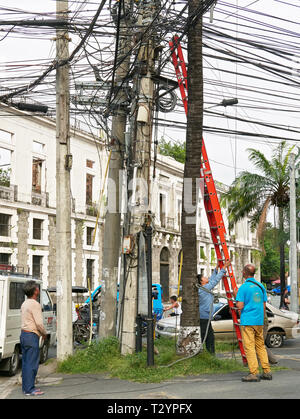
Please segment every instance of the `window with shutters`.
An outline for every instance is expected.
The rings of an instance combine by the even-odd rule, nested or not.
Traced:
[[[163,194],[159,194],[159,203],[160,215],[160,219],[161,227],[165,228],[166,226],[166,196]]]
[[[94,232],[94,228],[92,227],[87,227],[86,230],[86,239],[87,245],[92,245]]]
[[[92,259],[87,259],[86,262],[86,283],[88,288],[89,282],[90,281],[91,290],[95,289],[94,288],[94,260]]]
[[[32,258],[32,276],[35,278],[41,278],[42,276],[42,266],[43,256],[33,255]]]
[[[40,219],[33,218],[33,239],[38,240],[42,240],[43,232],[43,221],[44,220]]]
[[[9,237],[11,234],[11,215],[0,213],[0,236],[4,236]]]
[[[42,167],[43,161],[40,159],[33,159],[32,168],[32,188],[33,192],[40,193],[41,193],[42,172]]]
[[[93,175],[89,174],[86,174],[86,204],[88,205],[92,205],[93,189]]]
[[[10,265],[11,261],[11,254],[7,253],[0,253],[0,265]]]

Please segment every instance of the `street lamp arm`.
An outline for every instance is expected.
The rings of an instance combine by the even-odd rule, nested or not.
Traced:
[[[222,106],[226,107],[228,106],[232,106],[238,104],[238,100],[237,98],[234,98],[230,99],[223,99],[222,102],[219,103],[211,106],[203,110],[205,110],[210,109],[214,107]]]

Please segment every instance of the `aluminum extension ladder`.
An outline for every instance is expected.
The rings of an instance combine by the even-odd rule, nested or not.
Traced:
[[[210,165],[205,146],[204,140],[202,138],[202,162],[200,170],[200,178],[204,178],[204,205],[217,258],[219,267],[222,268],[225,261],[230,260],[230,256],[225,238],[226,232],[223,218],[217,193]],[[186,115],[188,110],[188,100],[187,71],[182,49],[177,35],[169,43],[173,63]],[[228,270],[228,275],[224,275],[223,280],[226,295],[233,319],[233,323],[244,365],[248,364],[243,345],[239,322],[232,292],[230,289],[228,277],[233,291],[237,288],[233,269],[230,263]]]

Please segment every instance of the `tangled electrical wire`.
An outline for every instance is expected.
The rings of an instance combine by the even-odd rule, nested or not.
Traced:
[[[50,46],[48,56],[36,54],[35,58],[25,59],[21,57],[0,62],[0,99],[12,105],[14,100],[35,101],[47,105],[50,110],[49,114],[55,117],[55,70],[57,66],[53,41],[57,28],[67,30],[72,39],[69,63],[71,76],[70,83],[71,95],[78,96],[77,83],[100,81],[90,92],[84,92],[87,102],[73,101],[71,107],[71,118],[82,121],[88,130],[95,132],[100,127],[110,136],[111,117],[118,109],[117,97],[120,89],[124,89],[130,102],[132,95],[132,82],[141,45],[152,37],[161,48],[160,60],[156,70],[159,75],[175,81],[174,71],[170,63],[170,53],[168,42],[176,32],[179,36],[184,49],[187,44],[187,32],[203,16],[203,44],[204,98],[206,105],[216,105],[225,97],[239,96],[238,115],[229,115],[240,127],[252,126],[252,130],[224,127],[222,121],[228,120],[228,114],[216,112],[205,115],[210,124],[204,124],[204,131],[249,138],[253,137],[262,142],[278,141],[281,136],[296,142],[299,129],[297,118],[299,96],[300,46],[296,15],[300,8],[289,2],[277,2],[284,8],[294,10],[290,13],[274,15],[258,10],[262,2],[248,2],[250,6],[234,5],[230,2],[209,0],[203,1],[191,16],[188,12],[189,2],[180,0],[126,1],[104,0],[98,5],[90,1],[71,2],[68,22],[57,20],[54,10],[39,13],[14,7],[10,3],[9,7],[1,6],[0,37],[3,47],[11,41],[24,42],[47,42]],[[182,129],[180,114],[184,122],[184,112],[175,90],[166,93],[166,87],[159,82],[156,94],[159,117],[154,121],[158,126],[166,127],[161,114],[174,113],[170,128]],[[121,86],[114,87],[114,75],[126,59],[131,63]],[[156,12],[141,26],[144,10],[152,3]],[[124,55],[120,50],[121,39],[124,35],[129,37],[130,47]],[[110,89],[104,104],[98,100],[104,86],[110,84]],[[215,4],[213,22],[204,14]],[[126,28],[120,36],[120,23],[126,20]]]

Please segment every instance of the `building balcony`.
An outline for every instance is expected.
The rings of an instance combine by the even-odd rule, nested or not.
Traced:
[[[31,196],[31,203],[34,205],[45,207],[49,207],[49,194],[46,192],[40,192],[32,191]]]
[[[177,223],[176,223],[174,218],[172,217],[161,216],[160,219],[160,224],[157,225],[158,228],[170,231],[179,231],[179,229]]]
[[[91,204],[86,204],[86,215],[87,215],[91,216],[96,217],[98,212],[97,204],[95,203],[89,203]]]
[[[207,229],[201,228],[199,230],[199,234],[201,238],[203,238],[210,239],[210,235],[209,231],[205,230]]]
[[[0,185],[0,199],[3,199],[12,202],[17,201],[17,185],[13,185],[7,186]]]

